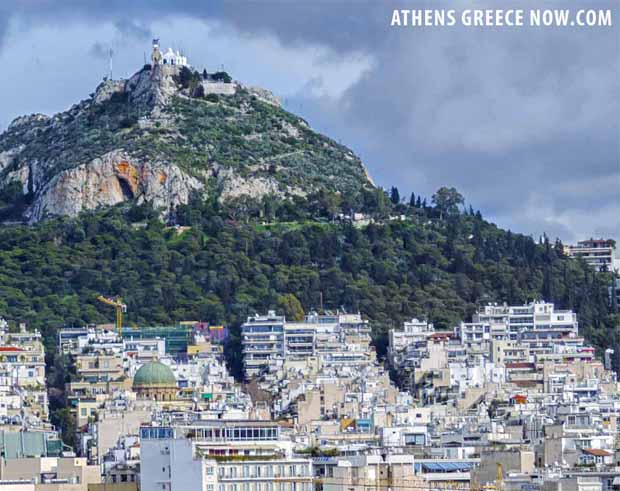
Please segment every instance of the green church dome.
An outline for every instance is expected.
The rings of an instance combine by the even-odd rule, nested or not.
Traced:
[[[145,363],[136,373],[133,380],[133,387],[138,387],[142,388],[151,387],[173,387],[177,384],[176,379],[171,369],[166,365],[158,361]]]

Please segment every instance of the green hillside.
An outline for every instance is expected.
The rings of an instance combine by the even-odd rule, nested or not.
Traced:
[[[133,324],[170,324],[187,318],[231,325],[233,336],[228,352],[233,369],[239,374],[238,326],[249,314],[274,309],[293,315],[300,304],[305,311],[319,307],[321,292],[325,308],[359,311],[373,322],[373,336],[381,354],[385,346],[387,330],[412,317],[427,318],[441,328],[450,328],[461,319],[468,319],[478,304],[491,301],[517,303],[540,298],[554,301],[558,307],[578,310],[582,332],[600,348],[617,343],[617,315],[607,308],[608,274],[595,274],[584,263],[561,256],[561,248],[495,227],[477,214],[421,205],[419,199],[413,206],[391,203],[382,190],[365,191],[357,205],[377,222],[358,229],[349,223],[330,223],[327,218],[333,199],[322,192],[293,206],[283,203],[270,204],[271,221],[267,224],[249,215],[242,221],[230,219],[232,211],[213,200],[196,199],[178,211],[179,223],[192,228],[182,231],[164,226],[150,207],[120,207],[84,215],[77,219],[58,219],[33,225],[0,228],[0,309],[12,322],[25,321],[43,331],[51,344],[56,327],[113,321],[113,313],[95,300],[97,294],[122,295],[128,305],[127,322]],[[406,219],[390,220],[403,214]]]

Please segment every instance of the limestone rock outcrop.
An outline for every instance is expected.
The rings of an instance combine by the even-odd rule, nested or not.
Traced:
[[[177,66],[170,66],[161,65],[149,70],[141,70],[128,79],[125,85],[125,89],[131,103],[138,104],[149,105],[158,108],[169,103],[172,97],[180,91],[174,77],[178,77],[181,67]]]
[[[195,178],[186,174],[175,165],[145,162],[140,162],[119,150],[108,153],[85,164],[63,171],[54,177],[39,194],[30,211],[28,219],[32,222],[37,221],[47,216],[59,215],[76,216],[82,211],[94,209],[104,206],[111,206],[129,200],[135,200],[139,203],[149,201],[155,208],[168,212],[178,205],[187,202],[192,191],[202,189],[203,184]]]

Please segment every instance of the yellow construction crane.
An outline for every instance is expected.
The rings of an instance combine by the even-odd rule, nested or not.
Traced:
[[[111,298],[100,295],[96,298],[101,302],[114,307],[116,312],[116,329],[119,334],[121,334],[123,323],[123,313],[127,312],[127,307],[120,296],[118,296],[115,298]]]
[[[504,487],[504,477],[503,466],[500,462],[496,463],[496,474],[495,487],[496,491],[502,491]]]

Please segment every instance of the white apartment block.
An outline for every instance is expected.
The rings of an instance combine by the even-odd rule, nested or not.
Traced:
[[[45,387],[45,353],[40,332],[27,332],[23,325],[19,333],[3,333],[2,337],[5,344],[0,346],[0,384],[24,388]]]
[[[337,356],[346,342],[353,343],[357,340],[370,341],[370,328],[367,321],[363,320],[359,314],[319,315],[311,312],[302,322],[287,322],[284,316],[276,315],[274,311],[269,311],[267,315],[249,317],[242,327],[242,343],[246,376],[251,377],[258,374],[263,370],[275,370],[281,367],[285,361],[304,360],[318,355]]]
[[[589,239],[577,243],[577,245],[569,245],[564,247],[564,254],[570,257],[577,257],[582,258],[597,271],[617,271],[620,267],[620,261],[617,256],[616,251],[616,245],[614,240],[608,239]]]
[[[140,433],[141,468],[140,473],[141,488],[147,490],[185,491],[189,489],[204,491],[311,491],[313,487],[312,460],[293,457],[290,452],[278,446],[279,428],[272,422],[239,422],[191,427],[142,427]],[[273,446],[271,451],[258,454],[252,448],[268,442]],[[230,454],[231,446],[238,450],[240,445],[247,448],[243,453]],[[205,447],[205,443],[214,445]]]
[[[462,322],[454,328],[455,337],[461,341],[462,345],[470,351],[480,351],[487,352],[491,342],[501,340],[507,339],[508,326],[503,319],[499,322],[472,322],[468,323]]]
[[[399,330],[393,329],[389,331],[388,358],[389,362],[394,366],[400,366],[403,362],[409,352],[416,347],[426,346],[428,339],[434,332],[434,328],[433,324],[415,318],[408,322],[404,322],[403,329]]]
[[[263,369],[270,366],[277,366],[283,363],[285,353],[284,342],[284,330],[285,320],[284,316],[277,316],[274,311],[269,311],[266,316],[260,316],[248,317],[247,322],[242,325],[242,341],[244,360],[244,365],[246,376],[250,377],[259,373]]]
[[[456,364],[483,366],[486,359],[495,365],[503,366],[518,363],[542,362],[546,360],[567,363],[579,360],[588,361],[594,359],[594,349],[584,345],[584,339],[579,336],[577,317],[573,311],[556,310],[553,303],[543,302],[533,302],[520,306],[489,304],[473,315],[472,322],[462,322],[452,331],[435,331],[432,324],[415,319],[405,323],[402,330],[389,330],[388,361],[396,370],[435,370],[450,367],[456,371]],[[469,386],[476,386],[470,373],[464,373]],[[490,380],[485,375],[482,380]]]
[[[506,333],[505,339],[512,341],[518,341],[529,347],[530,353],[535,355],[539,353],[550,353],[557,349],[568,347],[577,348],[583,346],[584,339],[579,337],[577,315],[571,311],[555,310],[553,303],[535,301],[521,306],[513,306],[493,304],[484,307],[473,316],[473,324],[489,325],[489,332],[499,332],[504,328]],[[496,340],[501,340],[502,336],[492,336]]]

